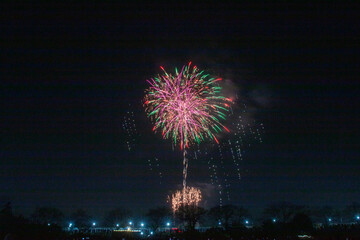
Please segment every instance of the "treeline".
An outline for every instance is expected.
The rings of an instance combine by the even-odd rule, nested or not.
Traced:
[[[10,203],[5,203],[0,212],[0,239],[70,239],[71,230],[82,230],[97,227],[109,227],[118,228],[131,227],[147,229],[159,238],[162,230],[176,227],[183,230],[182,234],[190,234],[198,239],[231,239],[271,237],[278,239],[303,235],[315,236],[320,239],[335,235],[339,237],[359,236],[360,216],[360,204],[354,203],[340,209],[329,207],[308,207],[285,202],[280,202],[269,205],[265,208],[260,216],[253,216],[246,208],[233,205],[218,206],[208,209],[195,206],[183,206],[174,215],[168,207],[160,207],[149,209],[143,216],[134,216],[128,209],[120,207],[105,213],[103,217],[90,216],[85,210],[79,209],[66,217],[59,209],[46,207],[36,208],[29,217],[14,214]]]

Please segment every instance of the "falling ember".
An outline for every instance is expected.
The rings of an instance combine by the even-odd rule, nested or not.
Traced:
[[[193,187],[186,187],[181,190],[176,192],[169,197],[169,199],[171,202],[172,209],[174,214],[181,206],[198,206],[202,198],[201,190]]]

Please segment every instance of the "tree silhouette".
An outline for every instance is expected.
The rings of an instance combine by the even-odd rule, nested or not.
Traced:
[[[333,207],[327,206],[325,206],[320,208],[314,209],[311,211],[311,215],[312,215],[314,220],[317,222],[324,223],[328,223],[328,219],[331,218],[333,219],[335,215],[335,211]]]
[[[159,208],[151,209],[149,210],[146,215],[147,218],[149,223],[149,227],[155,232],[159,227],[165,224],[166,220],[170,218],[171,214],[171,210],[169,208],[165,207],[157,207]]]
[[[181,206],[175,214],[177,219],[178,219],[183,222],[184,222],[188,230],[194,230],[195,228],[196,223],[199,221],[200,217],[204,215],[206,212],[206,210],[204,208],[192,205],[183,205],[185,206]]]
[[[4,204],[3,208],[1,209],[0,214],[3,217],[9,217],[13,216],[13,214],[12,207],[10,202],[6,202],[8,203]]]
[[[278,219],[280,223],[287,223],[298,213],[306,211],[304,206],[295,205],[291,203],[287,202],[280,202],[278,203],[272,204],[264,209],[263,214],[266,217],[271,219],[274,218]]]
[[[108,226],[116,226],[116,224],[120,224],[121,226],[125,226],[127,218],[128,218],[131,216],[131,212],[129,210],[122,208],[117,208],[108,212],[105,217],[105,224]]]
[[[216,225],[219,221],[223,227],[224,226],[227,231],[231,225],[236,224],[241,224],[244,219],[248,214],[248,213],[245,208],[235,206],[233,205],[227,205],[223,206],[217,206],[210,209],[208,215],[216,221]]]
[[[356,202],[354,202],[349,205],[345,207],[344,212],[344,214],[346,221],[351,222],[358,221],[358,223],[360,219],[357,219],[357,217],[360,217],[360,204]]]
[[[74,223],[75,224],[74,226],[79,228],[83,228],[88,227],[91,225],[90,221],[90,217],[84,210],[80,209],[77,210],[71,214],[71,219]]]
[[[54,224],[61,225],[64,215],[59,209],[53,208],[41,207],[43,208],[36,208],[32,215],[31,216],[32,221],[39,224]]]

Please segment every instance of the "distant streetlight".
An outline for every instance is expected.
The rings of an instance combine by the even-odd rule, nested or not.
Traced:
[[[144,227],[144,223],[141,223],[141,227]]]
[[[219,225],[223,224],[219,221],[218,224]]]
[[[271,220],[273,221],[271,222],[274,222],[275,224],[276,220],[275,218]]]
[[[170,222],[166,222],[168,223],[165,225],[170,226]]]
[[[142,235],[145,233],[141,232],[141,236]]]
[[[332,222],[332,219],[330,218],[327,220],[330,222]]]
[[[356,217],[357,220],[360,220],[360,216],[358,214]]]
[[[48,223],[47,225],[50,226],[52,224]]]
[[[247,220],[245,220],[245,224],[249,224],[249,221]]]
[[[151,230],[150,234],[153,235],[153,232]]]
[[[71,228],[73,224],[71,223],[69,223],[69,228]]]
[[[129,225],[132,225],[133,224],[132,221],[129,221]]]
[[[92,226],[96,226],[96,223],[94,222],[93,221]]]
[[[116,227],[119,227],[119,224],[116,224]]]

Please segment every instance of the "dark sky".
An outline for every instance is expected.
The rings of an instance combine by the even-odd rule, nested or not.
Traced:
[[[168,193],[178,188],[181,183],[181,151],[172,151],[170,144],[151,132],[151,125],[141,105],[147,79],[159,72],[160,64],[168,69],[193,61],[198,67],[222,76],[230,82],[242,100],[250,106],[252,119],[264,125],[263,142],[248,148],[240,164],[241,180],[229,174],[231,200],[225,201],[257,210],[274,201],[288,201],[300,204],[344,206],[360,198],[359,93],[359,5],[337,4],[332,3],[295,5],[291,4],[223,4],[215,5],[181,2],[176,5],[162,4],[129,5],[91,4],[36,5],[32,4],[2,5],[0,49],[0,202],[11,200],[17,212],[30,213],[36,206],[52,206],[61,208],[66,214],[79,207],[96,216],[111,208],[123,206],[138,212],[164,204]],[[208,205],[217,203],[219,196],[211,187],[206,165],[203,160],[190,160],[189,183],[209,188]],[[136,151],[128,151],[122,126],[124,114],[133,110],[137,124]],[[160,185],[158,172],[150,171],[147,160],[158,157],[163,179]],[[232,172],[232,159],[224,159],[224,172]]]

